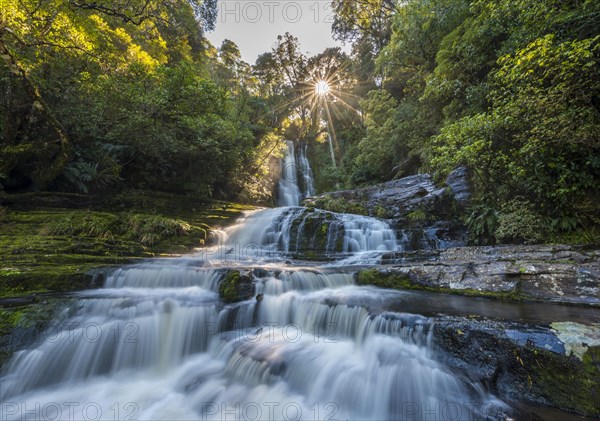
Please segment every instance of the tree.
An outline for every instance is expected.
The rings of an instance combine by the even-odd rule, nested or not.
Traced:
[[[391,35],[391,19],[396,9],[396,2],[393,0],[333,0],[332,7],[335,13],[332,29],[335,37],[340,40],[354,42],[361,40],[368,40],[375,54],[381,51],[388,42]]]

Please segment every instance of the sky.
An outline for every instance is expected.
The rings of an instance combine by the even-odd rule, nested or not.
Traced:
[[[349,53],[349,46],[333,40],[331,33],[331,25],[333,21],[333,13],[330,0],[298,0],[294,1],[260,0],[220,0],[218,4],[219,12],[216,24],[216,29],[212,32],[207,33],[208,38],[218,48],[224,39],[228,39],[236,43],[241,51],[242,59],[250,64],[254,64],[258,55],[271,50],[277,40],[277,36],[289,32],[298,38],[301,51],[313,55],[321,52],[328,47],[339,46]]]

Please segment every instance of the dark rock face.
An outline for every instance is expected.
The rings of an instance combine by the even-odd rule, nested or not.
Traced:
[[[389,220],[404,244],[404,249],[412,250],[454,247],[466,244],[467,230],[459,219],[470,198],[466,169],[458,168],[449,175],[445,186],[436,187],[429,174],[419,174],[361,189],[333,192],[306,199],[303,203],[305,207],[322,209],[334,212],[359,214]]]
[[[600,306],[600,250],[586,250],[572,246],[536,246],[465,247],[409,253],[390,253],[383,259],[388,265],[366,270],[358,274],[360,283],[392,287],[433,290],[468,295],[478,295],[518,300],[548,301],[552,302],[582,304]]]
[[[468,203],[471,197],[471,193],[468,178],[468,173],[466,167],[458,167],[449,174],[446,180],[446,184],[450,187],[454,195],[454,198],[459,205],[465,207]]]
[[[596,416],[600,415],[600,346],[585,346],[585,351],[580,357],[566,350],[576,344],[567,340],[553,326],[533,326],[510,322],[500,322],[488,320],[472,320],[460,318],[440,318],[434,322],[434,343],[439,350],[443,351],[441,357],[446,364],[457,369],[468,371],[491,390],[503,398],[518,401],[528,401],[552,406],[582,414]],[[600,343],[598,339],[589,334],[591,329],[583,325],[578,325],[585,334],[577,339],[583,346],[587,342]]]
[[[470,195],[466,169],[458,168],[449,175],[445,186],[436,188],[429,174],[419,174],[361,189],[333,192],[306,199],[303,203],[308,207],[313,207],[337,212],[356,213],[381,218],[401,220],[429,219],[438,220],[453,215],[456,202],[463,204],[469,199]]]

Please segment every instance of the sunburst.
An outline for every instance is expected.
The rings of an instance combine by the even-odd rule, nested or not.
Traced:
[[[322,96],[327,95],[330,91],[330,85],[328,81],[324,80],[318,80],[315,85],[315,91],[317,95]]]

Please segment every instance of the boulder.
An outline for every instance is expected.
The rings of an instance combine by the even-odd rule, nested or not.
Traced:
[[[254,276],[251,270],[227,270],[224,275],[219,284],[219,297],[226,303],[235,303],[251,299],[255,295],[256,289],[254,281]]]

